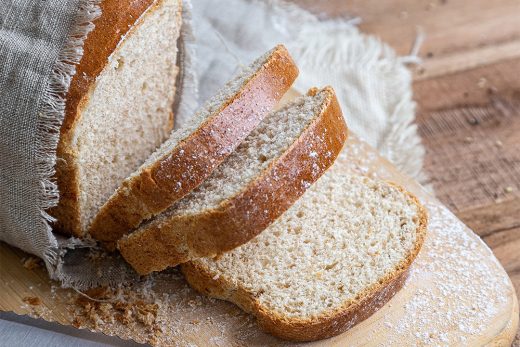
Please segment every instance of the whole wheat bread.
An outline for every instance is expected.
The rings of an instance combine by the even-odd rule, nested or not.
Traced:
[[[175,91],[177,43],[181,25],[181,0],[105,0],[99,3],[103,14],[94,21],[95,27],[84,41],[83,56],[72,79],[66,99],[65,119],[61,128],[56,174],[60,195],[59,205],[49,212],[58,219],[54,229],[77,236],[82,236],[93,217],[126,176],[132,173],[168,136],[173,126],[172,108]]]
[[[414,197],[398,186],[369,178],[346,173],[344,166],[340,163],[335,165],[325,174],[281,217],[253,240],[215,259],[203,258],[182,265],[182,270],[191,286],[200,292],[216,298],[231,301],[256,317],[259,324],[266,331],[280,338],[297,341],[310,341],[334,336],[350,328],[368,317],[385,304],[403,285],[410,265],[418,253],[425,237],[427,218],[425,210]]]
[[[346,139],[347,131],[333,88],[327,87],[319,91],[315,89],[277,111],[270,113],[264,120],[204,183],[165,212],[144,224],[134,232],[119,241],[118,247],[125,260],[131,264],[138,273],[145,274],[197,258],[215,255],[232,249],[248,241],[263,230],[293,204],[311,184],[315,182],[334,161]]]
[[[135,172],[127,178],[103,206],[93,222],[89,231],[92,236],[100,241],[113,242],[140,225],[144,221],[162,212],[202,183],[221,162],[234,151],[239,144],[277,103],[292,84],[299,71],[284,46],[279,45],[262,56],[243,70],[201,108],[185,128],[173,132],[169,139]]]

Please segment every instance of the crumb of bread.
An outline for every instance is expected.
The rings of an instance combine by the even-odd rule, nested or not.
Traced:
[[[23,301],[28,304],[33,306],[37,306],[42,304],[42,302],[40,298],[38,297],[31,296],[27,296],[23,298]]]
[[[30,256],[30,257],[22,259],[22,261],[23,267],[29,270],[33,270],[41,267],[42,263],[42,260],[39,258]]]
[[[72,324],[76,327],[91,327],[96,330],[105,325],[117,322],[127,326],[137,324],[149,329],[154,332],[158,330],[155,324],[159,308],[159,304],[139,298],[136,293],[130,291],[126,292],[120,289],[114,289],[107,287],[96,287],[88,290],[84,293],[76,298],[74,302],[76,306],[75,317]]]

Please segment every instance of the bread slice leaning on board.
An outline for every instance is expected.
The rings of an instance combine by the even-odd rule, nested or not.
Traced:
[[[190,285],[203,294],[232,302],[256,317],[258,323],[265,331],[284,339],[296,341],[309,341],[327,338],[341,333],[367,318],[380,308],[403,286],[409,268],[421,248],[426,234],[427,214],[415,197],[393,184],[347,173],[345,166],[338,160],[298,201],[273,224],[251,241],[214,259],[204,258],[182,264],[181,269]]]
[[[65,117],[61,128],[57,154],[56,176],[60,194],[59,204],[49,212],[56,218],[55,229],[78,237],[84,234],[93,217],[126,176],[132,173],[158,146],[166,140],[173,126],[172,106],[175,92],[177,45],[182,19],[181,0],[105,0],[100,2],[101,14],[94,22],[95,27],[84,41],[83,56],[76,68],[66,99]]]
[[[164,211],[199,185],[224,161],[277,103],[291,86],[298,74],[298,69],[284,46],[279,45],[256,60],[228,83],[198,111],[187,126],[172,133],[169,139],[154,153],[150,156],[138,170],[125,179],[115,192],[102,207],[89,229],[91,236],[100,241],[113,242],[140,225],[144,221]]]
[[[335,160],[347,137],[347,128],[333,89],[328,87],[321,90],[313,89],[306,95],[269,114],[232,154],[212,174],[204,183],[165,212],[144,224],[134,232],[118,241],[118,248],[125,259],[138,273],[143,274],[161,270],[196,258],[212,256],[225,252],[245,243],[261,232],[293,204],[311,184],[315,182]]]

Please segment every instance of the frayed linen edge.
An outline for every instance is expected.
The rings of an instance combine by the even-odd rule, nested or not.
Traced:
[[[94,27],[93,21],[101,15],[101,10],[99,6],[101,0],[79,0],[78,8],[70,30],[56,62],[42,97],[42,105],[37,115],[36,134],[36,174],[39,178],[40,191],[37,197],[37,203],[41,216],[41,228],[46,230],[51,246],[45,253],[43,259],[51,278],[59,279],[60,262],[62,262],[62,255],[56,237],[52,231],[52,223],[56,220],[46,211],[51,208],[57,206],[59,199],[59,191],[54,176],[57,157],[56,152],[60,135],[60,129],[64,119],[66,102],[65,98],[76,70],[76,66],[80,61],[83,55],[83,42]]]

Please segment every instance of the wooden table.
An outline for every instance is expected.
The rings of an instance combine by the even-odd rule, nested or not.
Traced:
[[[417,125],[426,149],[425,168],[437,197],[486,242],[501,262],[511,278],[520,295],[520,0],[438,0],[434,1],[404,0],[334,0],[317,2],[310,0],[296,0],[300,4],[314,12],[332,16],[358,16],[362,19],[361,30],[378,36],[403,55],[408,54],[418,32],[422,30],[426,37],[419,54],[424,62],[414,70],[414,95],[418,104]],[[520,332],[515,344],[520,346]]]

